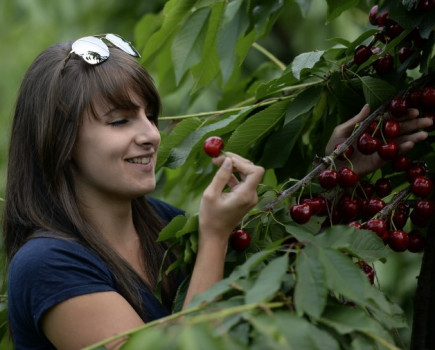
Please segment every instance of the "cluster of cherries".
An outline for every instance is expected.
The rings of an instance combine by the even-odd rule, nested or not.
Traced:
[[[357,148],[362,154],[369,155],[376,152],[384,161],[390,161],[393,171],[404,173],[410,186],[410,191],[416,199],[412,201],[412,212],[409,204],[403,201],[394,208],[388,219],[379,218],[379,213],[387,205],[383,199],[391,194],[393,187],[391,181],[384,177],[379,179],[374,183],[364,180],[360,180],[358,174],[348,167],[343,167],[339,170],[331,169],[323,169],[318,176],[318,183],[326,190],[331,190],[338,186],[342,189],[340,199],[330,202],[320,195],[309,198],[302,198],[299,203],[290,207],[290,214],[294,221],[300,224],[308,222],[312,215],[322,216],[329,215],[327,223],[333,224],[344,223],[357,227],[374,231],[394,251],[401,252],[407,250],[414,252],[423,251],[425,239],[419,229],[415,229],[408,233],[402,230],[410,217],[413,227],[426,227],[429,221],[435,213],[435,203],[425,198],[433,191],[433,181],[427,176],[427,167],[425,163],[413,161],[407,156],[399,153],[398,146],[394,139],[400,135],[400,123],[394,118],[399,118],[406,113],[411,104],[409,98],[415,91],[419,91],[420,99],[420,104],[411,106],[426,110],[435,109],[435,87],[429,86],[421,90],[413,90],[406,98],[398,97],[392,99],[388,109],[392,119],[373,121],[361,135],[357,142]],[[349,146],[339,158],[350,160],[354,151],[353,146]]]
[[[406,64],[406,69],[415,69],[420,63],[422,50],[427,43],[427,39],[423,38],[420,33],[420,29],[416,26],[405,39],[396,56],[400,64]],[[369,20],[371,24],[378,27],[379,31],[376,35],[376,39],[385,44],[397,37],[404,31],[404,28],[394,20],[389,17],[389,11],[380,11],[378,5],[374,5],[369,12]],[[376,46],[369,47],[365,45],[359,45],[354,52],[354,63],[360,65],[367,61],[373,55],[381,55],[373,62],[372,66],[378,75],[384,75],[388,74],[394,70],[395,62],[395,57],[389,53],[381,54],[381,49]],[[421,0],[419,1],[414,1],[413,11],[428,12],[435,9],[435,0]]]

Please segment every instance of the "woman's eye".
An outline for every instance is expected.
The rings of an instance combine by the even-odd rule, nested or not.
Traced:
[[[126,119],[118,119],[120,120],[115,120],[109,123],[109,125],[114,126],[112,127],[116,127],[124,124],[128,122],[128,120]]]

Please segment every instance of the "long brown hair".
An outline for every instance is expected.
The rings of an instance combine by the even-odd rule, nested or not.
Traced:
[[[70,159],[85,109],[95,110],[92,105],[102,98],[114,106],[123,108],[132,106],[128,91],[133,91],[143,98],[151,113],[158,117],[160,109],[160,98],[150,77],[143,67],[132,57],[116,48],[110,48],[110,56],[107,61],[95,66],[90,65],[74,53],[64,67],[65,59],[72,48],[70,42],[51,46],[42,52],[31,65],[24,78],[17,99],[11,133],[6,190],[3,217],[4,242],[9,263],[20,247],[38,232],[53,232],[61,237],[78,241],[101,257],[113,272],[120,292],[143,318],[147,319],[146,311],[142,307],[138,287],[139,277],[125,260],[119,256],[83,217],[80,212],[73,182]],[[152,290],[157,283],[158,273],[166,246],[155,242],[162,226],[145,197],[132,200],[134,222],[140,237],[142,247],[144,266]],[[174,278],[163,276],[162,297],[165,306],[170,308],[174,290]]]

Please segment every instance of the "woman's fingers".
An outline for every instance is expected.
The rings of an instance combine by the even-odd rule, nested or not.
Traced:
[[[401,133],[403,134],[407,134],[415,132],[416,130],[423,129],[429,127],[433,125],[433,120],[430,118],[414,118],[412,119],[404,120],[400,122],[401,129]]]

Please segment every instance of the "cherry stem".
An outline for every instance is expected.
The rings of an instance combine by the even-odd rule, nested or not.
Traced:
[[[408,196],[410,193],[410,187],[408,186],[407,188],[403,189],[397,193],[385,207],[378,213],[378,217],[383,220],[387,219],[400,202],[402,202],[404,198]]]

